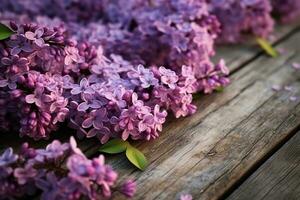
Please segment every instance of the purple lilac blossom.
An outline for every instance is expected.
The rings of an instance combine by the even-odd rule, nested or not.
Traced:
[[[271,0],[273,8],[273,12],[278,18],[279,16],[280,21],[284,23],[287,23],[295,21],[300,18],[300,0]]]
[[[214,54],[214,41],[220,31],[220,26],[215,16],[209,13],[208,4],[203,0],[185,2],[184,0],[150,1],[130,0],[124,9],[121,1],[98,1],[93,5],[90,0],[80,2],[71,0],[62,2],[57,0],[37,1],[15,1],[14,5],[5,0],[0,6],[0,18],[7,22],[9,18],[18,23],[9,24],[16,33],[6,40],[0,42],[1,73],[0,78],[0,120],[0,128],[6,131],[13,130],[36,139],[47,138],[65,122],[77,132],[78,136],[97,137],[103,144],[111,138],[119,137],[125,140],[129,138],[149,140],[158,137],[166,120],[168,112],[172,113],[177,117],[184,117],[195,113],[197,108],[192,102],[194,93],[199,92],[209,93],[229,83],[228,76],[229,72],[223,60],[216,64],[212,63],[211,58]],[[98,14],[82,17],[85,11],[93,12],[99,10]],[[14,121],[20,121],[16,126],[11,126]]]
[[[61,143],[55,140],[44,149],[36,149],[32,148],[26,143],[22,145],[21,150],[19,154],[15,154],[11,148],[6,149],[0,156],[0,199],[14,199],[20,197],[29,197],[37,194],[41,194],[41,199],[46,200],[60,199],[63,200],[74,200],[87,198],[92,200],[109,198],[112,191],[118,191],[128,197],[132,197],[136,190],[136,184],[131,178],[116,188],[116,182],[118,174],[112,169],[110,165],[105,164],[103,155],[91,160],[85,157],[84,155],[76,145],[74,138],[71,138],[69,143]]]
[[[219,42],[228,43],[236,43],[245,40],[245,35],[254,35],[260,37],[268,38],[273,31],[274,21],[271,15],[272,8],[270,0],[207,0],[210,4],[210,9],[212,13],[216,15],[220,22],[222,31],[218,39]]]

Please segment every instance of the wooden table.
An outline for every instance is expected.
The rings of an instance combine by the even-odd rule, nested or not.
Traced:
[[[221,57],[225,59],[232,72],[230,76],[232,83],[221,93],[197,97],[194,102],[198,107],[197,113],[190,117],[179,119],[169,118],[159,139],[145,143],[139,142],[134,144],[145,154],[150,164],[144,172],[137,170],[122,156],[107,156],[107,160],[120,174],[120,180],[130,177],[135,178],[138,184],[138,191],[134,199],[179,199],[180,194],[190,193],[196,199],[212,200],[217,199],[300,199],[300,100],[294,101],[290,100],[291,95],[300,96],[300,72],[291,67],[292,63],[300,61],[300,28],[295,25],[277,27],[275,46],[287,51],[278,58],[271,58],[265,55],[257,46],[252,44],[221,47],[217,48],[218,54],[216,59]],[[97,155],[98,143],[93,140],[80,141],[80,146],[88,156]],[[284,91],[275,92],[271,89],[273,84],[293,87],[294,92]],[[124,199],[117,194],[113,194],[113,199]],[[13,139],[15,147],[20,143]],[[5,142],[4,147],[10,142]]]

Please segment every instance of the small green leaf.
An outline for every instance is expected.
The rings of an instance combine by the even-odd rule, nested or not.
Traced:
[[[0,24],[0,40],[3,40],[8,38],[14,33],[10,28],[5,25],[1,23]]]
[[[224,91],[224,87],[220,86],[221,87],[216,88],[216,92],[219,92],[220,93]]]
[[[147,161],[145,157],[142,152],[141,152],[137,149],[133,147],[130,145],[128,145],[126,151],[126,155],[129,161],[134,165],[141,170],[143,170],[145,169],[147,165]]]
[[[278,53],[272,46],[268,41],[262,38],[257,38],[256,40],[257,42],[266,53],[271,56],[275,58],[276,57],[278,56]]]
[[[114,139],[112,140],[111,140],[105,144],[100,147],[99,151],[102,152],[112,154],[124,152],[126,150],[128,143],[127,141],[124,141],[120,139]]]

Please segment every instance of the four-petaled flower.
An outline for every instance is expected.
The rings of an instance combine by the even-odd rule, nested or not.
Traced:
[[[104,105],[104,102],[96,98],[97,97],[93,94],[88,93],[84,93],[83,92],[82,97],[83,102],[78,105],[77,110],[80,111],[85,111],[89,109],[90,108],[94,109],[98,109]]]
[[[10,50],[11,55],[18,55],[21,51],[29,53],[33,51],[33,50],[30,44],[27,39],[23,36],[21,35],[17,35],[16,38],[7,42],[8,46],[11,47],[11,52]]]
[[[79,55],[79,52],[77,48],[75,47],[68,46],[66,47],[65,48],[66,55],[65,58],[64,63],[67,65],[71,65],[73,62],[78,63],[82,63],[84,62],[84,58],[83,57]]]
[[[76,95],[82,93],[82,92],[87,93],[94,93],[94,89],[93,91],[92,87],[90,87],[89,81],[85,78],[84,78],[80,81],[79,85],[74,84],[72,88],[71,93],[72,95]]]
[[[29,31],[25,32],[25,37],[29,40],[33,41],[37,46],[41,47],[48,46],[45,42],[43,38],[44,30],[44,28],[39,28],[34,31],[36,32],[33,32]]]
[[[175,72],[169,69],[167,69],[164,67],[159,67],[159,71],[161,75],[161,79],[162,83],[166,84],[167,85],[172,89],[174,89],[176,86],[177,80],[178,82],[178,77]]]

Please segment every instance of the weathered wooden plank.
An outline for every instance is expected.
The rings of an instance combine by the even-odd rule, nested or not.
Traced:
[[[254,165],[279,143],[291,134],[294,130],[299,128],[300,122],[300,102],[290,102],[287,92],[274,93],[271,89],[271,84],[294,85],[296,94],[300,96],[300,73],[296,74],[288,65],[296,60],[300,52],[300,34],[297,33],[279,46],[290,50],[286,54],[276,59],[271,59],[265,56],[260,57],[246,67],[235,73],[232,77],[232,84],[221,94],[215,94],[209,97],[203,97],[197,104],[201,109],[192,117],[174,121],[167,125],[161,137],[157,140],[147,143],[139,144],[139,148],[145,153],[151,164],[144,173],[134,170],[124,159],[112,158],[110,162],[121,172],[121,179],[130,176],[137,178],[139,191],[135,199],[174,199],[180,191],[191,192],[196,199],[215,199],[221,196]],[[120,199],[117,195],[114,199]]]
[[[295,136],[291,138],[288,142],[271,157],[254,173],[233,193],[226,199],[230,200],[250,200],[254,199],[275,200],[273,199],[280,200],[300,200],[300,131]]]

